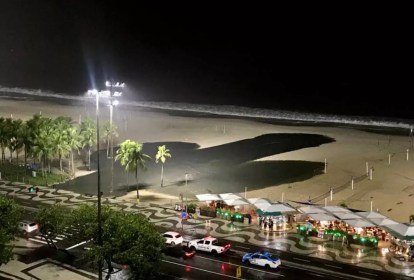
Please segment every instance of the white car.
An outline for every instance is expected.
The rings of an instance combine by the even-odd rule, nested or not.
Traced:
[[[279,258],[275,256],[268,252],[259,251],[259,252],[245,254],[242,258],[242,262],[245,263],[249,263],[255,265],[262,266],[266,268],[272,268],[274,269],[280,266],[281,262]]]
[[[173,246],[179,244],[180,244],[183,242],[183,238],[180,233],[171,231],[170,231],[162,234],[162,237],[166,240],[166,244],[172,245]]]
[[[19,228],[23,233],[24,234],[31,233],[37,231],[39,229],[39,225],[36,223],[24,220],[24,221],[19,222]]]

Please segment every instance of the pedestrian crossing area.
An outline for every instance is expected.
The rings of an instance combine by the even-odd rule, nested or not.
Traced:
[[[35,242],[45,244],[49,244],[45,241],[47,240],[40,234],[38,234],[32,237],[29,237],[28,240]],[[57,235],[53,240],[54,243],[58,243],[58,242],[63,240],[67,238],[67,236],[65,235]]]
[[[70,239],[70,238],[76,230],[74,227],[65,227],[64,233],[62,234],[60,234],[53,238],[53,243],[56,243],[54,244],[61,242],[61,241]],[[43,244],[48,244],[45,237],[39,232],[35,235],[31,236],[28,238],[27,239],[31,241]]]

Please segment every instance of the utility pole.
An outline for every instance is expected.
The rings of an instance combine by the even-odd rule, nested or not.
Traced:
[[[119,104],[118,100],[115,100],[114,97],[121,97],[122,95],[122,91],[116,92],[113,91],[113,88],[124,88],[126,84],[117,82],[118,83],[113,83],[109,81],[106,81],[105,86],[110,89],[108,94],[110,99],[110,105],[109,103],[110,111],[110,150],[111,170],[111,174],[110,191],[111,195],[113,193],[114,185],[114,161],[113,140],[113,135],[114,131],[113,122],[113,107]]]
[[[102,230],[101,207],[101,198],[100,165],[100,148],[99,125],[99,97],[100,93],[96,90],[89,90],[87,95],[91,95],[96,97],[96,128],[97,150],[97,195],[98,199],[97,204],[97,212],[98,234],[98,245],[102,246]],[[101,260],[99,260],[98,265],[98,280],[102,280],[102,268],[103,264]]]

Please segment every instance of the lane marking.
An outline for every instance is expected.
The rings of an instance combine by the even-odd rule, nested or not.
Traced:
[[[214,274],[230,278],[234,279],[238,279],[247,280],[249,279],[242,278],[238,278],[234,276],[224,274],[199,268],[189,265],[187,265],[179,263],[171,262],[173,261],[161,260],[164,262],[168,263],[173,264],[184,267],[189,267],[193,269],[198,270],[205,272]]]
[[[234,246],[234,248],[238,247],[237,248],[249,249],[250,251],[250,248],[248,247],[238,246]]]
[[[379,275],[371,273],[360,271],[358,272],[360,273],[374,276],[378,276]]]
[[[44,243],[42,244],[47,244],[47,242],[42,240],[30,238],[28,240],[35,242]]]
[[[205,257],[198,255],[194,256],[197,258],[201,258],[212,261],[220,263],[225,263],[234,266],[239,266],[248,269],[253,270],[270,274],[274,275],[279,276],[285,277],[285,275],[273,272],[262,270],[253,267],[242,265],[244,264],[238,264],[222,261],[217,260]]]
[[[70,250],[84,244],[88,242],[89,241],[85,241],[81,242],[72,246],[68,248],[66,248],[66,250]]]
[[[312,261],[303,259],[293,257],[292,259],[294,259],[306,262],[310,263]]]
[[[344,269],[342,267],[333,265],[325,264],[324,265],[326,266],[335,268]]]

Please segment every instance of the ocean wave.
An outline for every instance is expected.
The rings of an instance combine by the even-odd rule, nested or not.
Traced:
[[[148,102],[126,101],[120,101],[120,105],[171,111],[184,112],[192,112],[197,113],[212,114],[220,116],[229,116],[249,118],[257,118],[276,121],[278,120],[285,121],[294,121],[320,123],[331,123],[337,125],[341,124],[346,125],[365,126],[374,127],[412,129],[414,120],[373,117],[333,115],[289,111],[279,110],[275,110],[228,105],[211,105],[184,103],[168,102]],[[82,96],[75,96],[62,93],[57,93],[46,91],[29,89],[2,87],[0,85],[0,98],[26,99],[35,97],[42,98],[53,98],[61,100],[69,100],[87,102],[94,102],[93,99]]]

